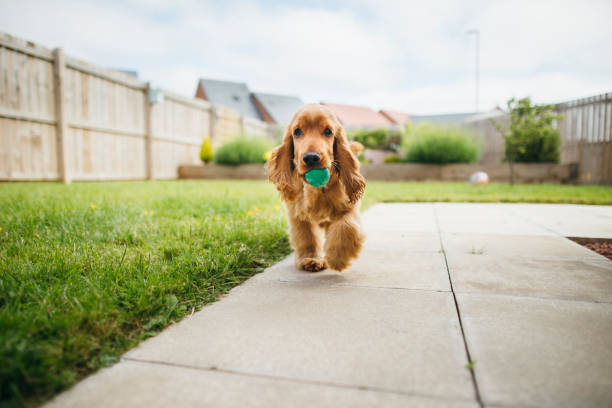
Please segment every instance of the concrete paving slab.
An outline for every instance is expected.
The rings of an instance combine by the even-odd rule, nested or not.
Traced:
[[[612,302],[612,261],[567,239],[556,236],[520,236],[464,234],[442,234],[450,273],[456,293],[492,293],[550,298],[570,299],[603,302]]]
[[[341,273],[330,270],[315,273],[298,270],[294,267],[293,255],[254,278],[259,279],[287,282],[310,281],[319,282],[334,286],[374,287],[385,288],[399,288],[450,292],[450,288],[444,255],[440,252],[408,252],[401,250],[386,249],[382,250],[374,250],[366,248],[362,253],[361,257],[355,261],[353,265]]]
[[[562,236],[584,237],[597,238],[612,238],[612,208],[607,206],[568,205],[558,204],[517,204],[510,207],[513,212],[527,220],[533,222],[550,230]]]
[[[345,272],[304,273],[295,270],[290,257],[231,291],[229,295],[130,351],[121,363],[90,377],[56,399],[53,406],[237,406],[472,406],[476,401],[457,312],[444,267],[447,257],[462,318],[467,345],[475,362],[476,381],[486,406],[612,406],[612,314],[610,261],[560,235],[596,237],[610,233],[612,207],[554,206],[503,204],[378,204],[364,214],[363,221],[368,236],[362,257]],[[447,250],[441,253],[441,237]]]
[[[437,229],[434,209],[430,203],[414,203],[410,205],[395,203],[389,204],[378,204],[369,209],[362,217],[362,223],[367,232],[381,231],[390,232],[397,231],[410,234],[423,233],[437,234]]]
[[[477,407],[476,403],[431,398],[320,384],[299,382],[281,379],[241,375],[237,374],[131,361],[127,360],[101,371],[98,375],[88,378],[46,405],[50,408],[60,407],[71,408],[122,408],[126,407],[141,408],[196,407],[324,407],[410,407],[431,408],[454,407],[460,408]]]
[[[413,253],[418,252],[441,252],[441,248],[440,237],[438,231],[426,232],[412,232],[390,231],[380,231],[376,230],[372,227],[367,229],[366,240],[364,244],[364,250],[379,250],[383,251],[394,250]]]
[[[557,234],[543,227],[527,220],[523,217],[513,213],[511,207],[492,203],[468,204],[460,203],[434,203],[440,229],[442,232],[453,233],[464,233],[499,235],[524,235],[522,236],[541,235],[549,236]]]
[[[333,287],[317,282],[278,283],[253,280],[235,290],[227,297],[127,353],[126,358],[187,365],[203,368],[216,368],[244,373],[354,386],[367,386],[391,391],[469,400],[475,398],[469,371],[464,368],[466,357],[451,293],[347,287]]]
[[[458,294],[458,300],[472,358],[475,362],[475,372],[481,396],[485,405],[556,407],[608,407],[612,405],[612,308],[612,304],[501,296]]]

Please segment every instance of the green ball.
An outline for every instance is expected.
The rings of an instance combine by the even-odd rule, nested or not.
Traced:
[[[319,169],[313,169],[305,173],[305,178],[308,183],[312,186],[317,188],[324,187],[328,182],[330,178],[330,174],[329,169],[325,168]]]

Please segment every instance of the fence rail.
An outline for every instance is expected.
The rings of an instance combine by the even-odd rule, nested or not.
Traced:
[[[0,33],[0,180],[107,180],[169,178],[178,178],[178,165],[199,163],[199,151],[203,137],[210,136],[214,146],[238,134],[244,134],[270,137],[276,133],[276,128],[258,120],[243,117],[237,112],[229,108],[163,91],[163,102],[151,104],[149,100],[150,84],[123,73],[102,68],[63,54],[61,49],[50,50],[27,41]]]
[[[561,163],[578,163],[579,173],[579,181],[583,183],[612,184],[612,92],[599,95],[556,104],[555,109],[563,118],[555,124],[560,131],[562,141],[561,154]],[[473,131],[476,138],[483,147],[481,163],[486,164],[493,164],[501,162],[504,152],[504,141],[490,121],[491,118],[502,123],[508,123],[508,116],[500,113],[492,117],[483,117],[470,119],[465,125]]]

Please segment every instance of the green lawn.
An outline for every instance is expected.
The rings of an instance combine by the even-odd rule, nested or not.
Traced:
[[[473,186],[467,183],[455,182],[368,182],[363,202],[364,208],[376,202],[430,202],[434,201],[453,202],[520,202],[543,203],[563,203],[612,205],[612,186],[578,186],[551,184],[511,185],[504,183],[493,183],[487,186]]]
[[[99,367],[113,363],[124,351],[221,295],[250,276],[289,253],[285,216],[273,187],[266,182],[244,181],[160,181],[156,182],[80,183],[67,186],[54,183],[20,183],[0,185],[0,405],[32,405],[63,389]],[[612,204],[612,188],[544,185],[510,187],[501,183],[479,188],[460,183],[393,183],[371,182],[366,189],[364,208],[378,201],[516,201]]]

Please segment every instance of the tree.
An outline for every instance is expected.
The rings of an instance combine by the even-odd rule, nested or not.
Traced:
[[[211,161],[213,157],[213,152],[212,145],[210,137],[206,137],[203,141],[200,152],[200,159],[205,163],[207,163]]]
[[[493,124],[505,140],[504,161],[508,161],[510,168],[510,183],[514,185],[514,163],[521,162],[551,162],[558,163],[560,159],[561,138],[559,130],[554,127],[555,120],[560,120],[563,116],[554,114],[555,107],[551,105],[532,105],[529,97],[517,100],[513,98],[507,101],[507,112],[509,116],[509,125],[506,130],[502,123],[492,119]]]

